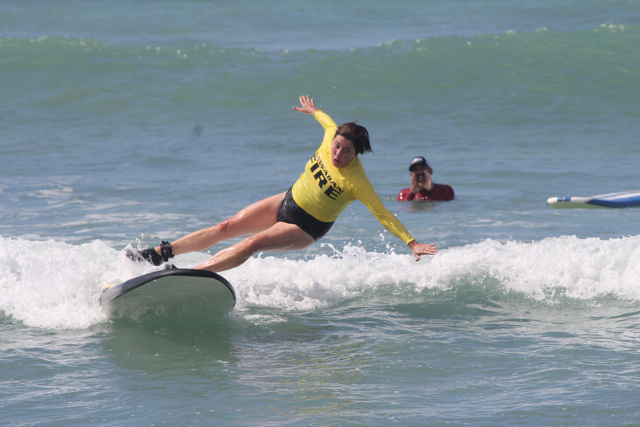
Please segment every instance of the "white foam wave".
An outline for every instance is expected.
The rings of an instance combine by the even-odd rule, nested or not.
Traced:
[[[405,290],[450,289],[462,282],[481,285],[489,279],[494,279],[508,292],[519,292],[539,301],[554,303],[559,298],[589,300],[609,295],[622,299],[634,301],[640,299],[640,236],[603,240],[597,238],[581,239],[574,237],[549,238],[539,242],[501,242],[489,239],[480,243],[444,250],[431,258],[425,257],[417,264],[410,255],[390,253],[368,253],[361,247],[348,246],[331,257],[324,255],[307,260],[285,260],[273,257],[254,258],[241,267],[225,274],[236,287],[239,298],[238,307],[252,307],[257,306],[304,310],[323,308],[382,288],[386,292],[395,290],[401,294]]]
[[[363,247],[347,245],[332,256],[317,255],[301,260],[302,253],[291,253],[289,258],[259,255],[236,269],[223,273],[236,289],[240,314],[254,307],[264,307],[287,311],[305,311],[334,306],[345,301],[365,298],[369,295],[395,295],[401,299],[426,289],[451,289],[462,283],[481,286],[492,280],[508,292],[517,292],[539,301],[554,303],[560,298],[587,300],[608,296],[630,301],[640,300],[640,236],[603,240],[596,238],[580,239],[576,237],[548,238],[538,242],[500,242],[494,240],[443,250],[433,257],[425,257],[417,264],[409,254],[366,252]],[[84,328],[107,321],[97,301],[101,288],[106,283],[118,283],[156,268],[130,262],[123,254],[98,240],[81,245],[52,241],[32,241],[21,239],[4,239],[0,237],[0,310],[13,319],[34,327],[55,328]],[[192,267],[209,257],[204,252],[175,257],[174,262],[181,267]]]
[[[0,311],[16,320],[33,327],[74,329],[72,328],[85,328],[107,320],[97,300],[105,283],[116,283],[144,273],[145,266],[135,264],[125,260],[122,253],[111,248],[99,240],[83,245],[75,245],[51,240],[45,241],[33,241],[21,239],[5,239],[0,236]]]
[[[496,278],[506,290],[520,292],[539,300],[553,301],[559,294],[572,299],[588,300],[609,295],[622,299],[634,301],[640,298],[640,236],[603,240],[596,238],[579,239],[573,235],[557,238],[548,238],[538,242],[525,243],[521,242],[510,242],[502,243],[491,240],[476,244],[449,250],[438,259],[438,264],[448,265],[452,268],[457,262],[459,270],[452,275],[471,274],[478,278],[484,275]]]

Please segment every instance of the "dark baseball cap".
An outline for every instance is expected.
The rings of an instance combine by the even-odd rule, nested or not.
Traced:
[[[418,165],[422,165],[427,167],[431,172],[432,174],[432,169],[428,161],[425,157],[419,156],[417,156],[412,159],[410,163],[409,170],[409,171],[413,171],[414,167]]]

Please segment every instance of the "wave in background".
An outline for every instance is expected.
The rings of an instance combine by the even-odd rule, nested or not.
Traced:
[[[536,109],[543,105],[550,109],[590,108],[581,101],[606,101],[620,113],[636,116],[636,112],[623,108],[638,103],[638,56],[630,55],[640,38],[639,26],[603,24],[599,28],[568,32],[540,30],[529,33],[512,32],[471,37],[452,36],[389,42],[375,47],[344,50],[319,50],[268,52],[257,49],[228,49],[204,44],[179,48],[156,46],[120,47],[96,40],[49,36],[38,39],[0,38],[0,54],[2,58],[4,89],[22,104],[30,104],[39,111],[53,106],[61,113],[80,107],[100,116],[122,115],[149,110],[148,116],[140,115],[137,120],[143,122],[155,111],[168,107],[176,114],[175,104],[184,104],[190,114],[214,102],[229,108],[238,108],[248,101],[265,103],[274,97],[290,99],[290,92],[299,93],[302,82],[310,93],[332,84],[337,98],[347,86],[357,93],[364,91],[355,102],[376,101],[381,92],[397,101],[409,99],[393,106],[401,108],[428,108],[431,100],[443,101],[453,96],[456,101],[466,100],[471,106],[478,97],[486,98],[486,107],[526,106]],[[307,87],[310,80],[319,87]],[[492,113],[485,110],[474,114]]]
[[[0,23],[6,36],[33,38],[51,35],[79,38],[89,34],[108,43],[126,46],[147,44],[180,47],[204,43],[232,48],[257,48],[271,51],[292,50],[362,48],[394,39],[403,40],[441,36],[473,36],[477,34],[499,34],[511,29],[529,33],[542,25],[553,30],[570,31],[594,27],[604,21],[625,24],[640,22],[640,10],[632,0],[571,0],[560,2],[552,0],[524,1],[503,0],[476,2],[465,0],[410,0],[394,1],[384,0],[343,2],[336,0],[326,0],[321,5],[291,0],[268,2],[251,0],[235,1],[215,1],[185,0],[177,4],[165,1],[150,3],[140,2],[118,2],[97,0],[89,4],[76,0],[62,2],[3,2],[0,6]]]

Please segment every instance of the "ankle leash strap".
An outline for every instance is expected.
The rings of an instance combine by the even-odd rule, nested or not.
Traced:
[[[171,243],[170,243],[166,241],[162,241],[161,244],[161,256],[165,263],[166,262],[171,258],[175,257],[174,256],[172,252],[172,248]]]

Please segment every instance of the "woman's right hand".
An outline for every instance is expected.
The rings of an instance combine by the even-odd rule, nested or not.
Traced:
[[[305,96],[300,96],[301,109],[300,107],[293,107],[294,110],[297,111],[307,114],[313,115],[318,109],[315,107],[314,100],[307,95]]]

